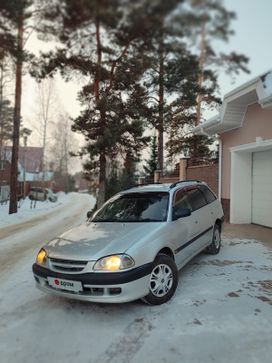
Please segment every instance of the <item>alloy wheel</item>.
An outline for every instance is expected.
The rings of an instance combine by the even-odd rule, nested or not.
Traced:
[[[160,264],[156,266],[155,266],[151,273],[150,280],[150,289],[154,296],[158,297],[162,297],[166,295],[169,291],[171,288],[173,284],[173,273],[169,265],[164,264]]]

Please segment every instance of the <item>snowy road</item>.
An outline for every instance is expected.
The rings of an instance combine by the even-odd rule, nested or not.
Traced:
[[[107,305],[73,301],[47,295],[35,289],[31,271],[31,267],[39,244],[72,224],[77,224],[82,218],[81,211],[85,209],[83,220],[90,201],[86,200],[74,201],[72,210],[67,208],[44,224],[52,226],[45,231],[41,225],[33,228],[33,238],[27,238],[27,234],[18,241],[18,233],[11,236],[12,245],[17,248],[8,248],[6,240],[0,241],[1,272],[0,279],[0,363],[43,363],[47,362],[80,363],[136,363],[181,362],[188,363],[229,362],[242,363],[271,362],[272,348],[272,255],[270,250],[253,240],[224,239],[224,246],[219,256],[200,255],[180,272],[180,282],[174,298],[166,305],[151,307],[138,302],[118,305]]]
[[[68,201],[54,209],[47,211],[47,213],[35,218],[30,219],[18,224],[8,226],[0,229],[0,270],[1,276],[14,268],[14,264],[19,262],[23,257],[34,256],[38,250],[45,242],[50,240],[57,235],[74,226],[82,222],[86,219],[86,211],[91,210],[94,204],[94,199],[88,195],[72,193],[69,197]]]

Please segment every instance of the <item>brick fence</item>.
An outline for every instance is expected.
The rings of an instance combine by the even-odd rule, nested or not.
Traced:
[[[218,182],[219,172],[218,163],[214,161],[208,162],[206,161],[205,163],[197,165],[191,165],[191,161],[190,164],[187,159],[181,159],[179,166],[179,175],[173,176],[171,177],[167,176],[163,176],[159,177],[157,181],[164,183],[173,183],[180,180],[186,180],[195,179],[200,180],[206,182],[216,195],[218,195]]]
[[[216,195],[218,195],[218,164],[213,164],[209,165],[206,165],[190,166],[186,168],[186,179],[197,179],[206,182]]]

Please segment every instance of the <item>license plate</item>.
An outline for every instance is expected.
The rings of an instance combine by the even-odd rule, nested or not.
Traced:
[[[68,291],[79,292],[83,290],[82,287],[82,283],[79,281],[66,280],[57,278],[48,277],[48,281],[49,285],[57,289],[68,290]]]

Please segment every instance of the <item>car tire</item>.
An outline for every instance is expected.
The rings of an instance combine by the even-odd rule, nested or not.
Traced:
[[[141,299],[146,303],[152,305],[159,305],[165,303],[171,299],[174,294],[178,284],[178,270],[174,260],[167,255],[163,254],[158,254],[153,264],[149,282],[149,294]],[[158,283],[158,279],[160,279],[159,285]]]
[[[219,225],[217,224],[216,223],[214,227],[213,234],[212,243],[207,247],[206,252],[209,254],[214,255],[218,254],[221,248],[221,230]]]

